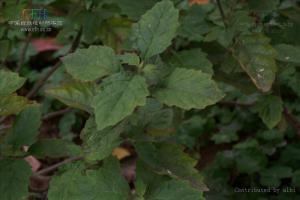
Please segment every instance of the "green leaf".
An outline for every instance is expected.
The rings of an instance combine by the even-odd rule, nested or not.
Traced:
[[[277,50],[278,54],[277,59],[284,62],[291,62],[296,64],[300,64],[300,47],[298,46],[294,46],[286,44],[278,44],[280,45],[276,45],[275,48]]]
[[[202,109],[207,106],[215,104],[217,101],[221,100],[224,96],[223,92],[218,88],[216,83],[211,79],[211,75],[194,70],[181,68],[176,68],[167,79],[165,87],[157,90],[153,95],[160,101],[170,106],[177,106],[184,109],[188,110],[193,108]]]
[[[270,90],[275,79],[275,74],[277,70],[276,61],[275,62],[276,53],[275,49],[269,44],[269,39],[263,35],[259,34],[251,34],[253,35],[248,35],[240,37],[240,42],[238,46],[235,51],[236,57],[244,71],[249,75],[251,79],[258,89],[263,90],[261,91],[266,92]]]
[[[75,112],[69,112],[65,114],[64,114],[60,120],[58,125],[59,129],[59,134],[61,138],[69,140],[72,140],[75,135],[73,134],[72,129],[73,126],[76,122],[76,116]]]
[[[253,0],[249,0],[249,5],[250,9],[252,9],[256,11],[270,11],[275,10],[278,5],[279,5],[279,0],[271,0],[273,1],[265,0],[259,0],[261,1]]]
[[[84,110],[90,113],[92,113],[91,103],[94,96],[96,92],[96,86],[94,83],[86,82],[71,82],[73,83],[68,83],[63,85],[47,89],[46,94],[59,100],[69,106],[72,107]]]
[[[107,157],[112,154],[113,149],[119,146],[121,140],[120,139],[121,127],[119,126],[115,128],[107,128],[103,130],[99,131],[97,131],[96,123],[95,122],[94,118],[90,118],[86,123],[86,124],[80,136],[83,142],[83,148],[84,156],[85,160],[90,161],[94,161],[101,160]]]
[[[5,96],[10,94],[14,92],[22,86],[25,82],[25,78],[19,77],[20,76],[16,73],[8,71],[2,70],[0,70],[0,96]]]
[[[169,127],[172,125],[173,117],[173,110],[168,108],[163,108],[163,106],[161,103],[154,99],[147,99],[146,105],[142,107],[137,111],[135,116],[133,116],[132,123],[141,127],[151,129],[151,128],[158,129],[164,129]]]
[[[137,106],[143,106],[146,102],[146,98],[149,94],[146,83],[144,78],[138,75],[132,76],[132,77],[121,74],[115,74],[117,75],[108,78],[104,84],[103,88],[99,90],[97,95],[93,98],[92,106],[94,109],[97,127],[99,131],[106,127],[111,126],[116,124],[132,113]]]
[[[153,56],[161,53],[170,45],[172,40],[176,35],[176,31],[179,25],[178,20],[179,15],[178,10],[174,8],[174,6],[172,2],[168,0],[163,0],[155,5],[152,9],[148,11],[143,15],[138,23],[133,25],[133,38],[132,36],[133,43],[133,47],[141,52],[141,56],[145,59],[149,58]]]
[[[214,134],[211,139],[217,144],[226,143],[230,143],[234,141],[237,141],[238,139],[238,134],[237,136],[236,132],[223,132],[215,134]]]
[[[11,44],[9,40],[0,40],[0,50],[1,48],[0,55],[0,61],[4,61],[9,55],[11,50]]]
[[[207,17],[207,11],[202,7],[204,6],[197,5],[193,5],[187,12],[186,16],[183,17],[180,21],[181,26],[180,27],[178,33],[181,36],[186,38],[191,41],[201,41],[203,40],[203,36],[204,34],[209,32],[210,28],[210,26],[205,20],[206,15]]]
[[[132,53],[126,53],[122,55],[119,55],[119,60],[120,58],[121,63],[126,64],[137,66],[139,65],[140,61],[140,59],[136,54]]]
[[[18,114],[21,111],[28,105],[31,103],[29,100],[23,97],[12,94],[14,95],[5,96],[1,97],[0,100],[0,116],[5,116],[14,114]]]
[[[179,200],[177,199],[184,200],[204,200],[204,198],[200,192],[190,187],[190,186],[187,182],[178,180],[171,180],[162,183],[158,183],[158,187],[156,189],[146,196],[145,200],[161,200],[159,199],[168,200]]]
[[[174,54],[171,59],[170,58],[169,64],[174,67],[179,67],[191,69],[200,70],[205,73],[211,74],[215,73],[213,71],[213,66],[211,62],[206,58],[207,54],[205,53],[200,49],[192,49],[190,50],[186,50],[175,53]]]
[[[291,176],[293,175],[292,171],[292,168],[285,166],[279,166],[275,165],[270,168],[262,170],[260,173],[261,178],[260,181],[263,186],[275,187],[279,187],[281,182],[281,180],[280,179],[293,177]]]
[[[115,3],[120,7],[121,11],[121,13],[129,17],[130,19],[137,20],[139,19],[141,15],[142,15],[148,10],[153,7],[158,0],[141,0],[137,1],[127,0],[109,0],[109,2],[111,2]]]
[[[154,144],[143,142],[145,143],[139,143],[135,144],[136,149],[138,154],[140,158],[159,174],[167,175],[174,178],[189,181],[192,186],[198,190],[203,191],[207,189],[203,183],[203,179],[201,174],[194,168],[197,162],[197,161],[192,158],[187,154],[183,152],[183,147],[178,145],[172,144],[160,143],[162,144]]]
[[[18,150],[23,146],[29,146],[33,144],[37,139],[37,135],[39,134],[39,130],[41,123],[41,110],[39,105],[32,105],[27,107],[19,114],[15,120],[11,130],[9,134],[6,139],[6,144],[10,145],[13,149]]]
[[[141,161],[138,159],[137,164],[136,174],[137,178],[135,183],[136,189],[136,198],[139,200],[158,200],[162,199],[167,200],[175,200],[179,199],[190,200],[204,200],[203,193],[200,191],[194,189],[188,182],[171,178],[166,176],[162,176],[155,173]]]
[[[2,159],[4,160],[0,160],[0,187],[1,199],[6,200],[24,200],[28,198],[29,192],[28,193],[29,178],[31,174],[31,170],[29,165],[23,160]]]
[[[264,168],[266,168],[265,167],[267,163],[267,159],[265,155],[259,150],[258,151],[258,147],[253,148],[241,149],[237,152],[236,161],[236,166],[239,172],[242,173],[246,173],[251,174],[255,172],[258,172]]]
[[[295,171],[293,177],[292,176],[292,181],[293,185],[299,188],[300,188],[300,170],[296,170],[298,171]]]
[[[257,103],[257,104],[256,108],[258,112],[260,117],[267,126],[270,129],[274,128],[280,121],[282,118],[283,107],[283,103],[280,97],[271,95],[269,95],[261,98]]]
[[[102,46],[91,46],[87,49],[79,49],[74,53],[70,54],[63,58],[63,63],[68,73],[69,73],[76,79],[84,81],[93,81],[95,80],[119,71],[120,64],[114,52],[110,47]]]
[[[100,169],[96,170],[86,170],[85,172],[80,168],[76,167],[76,165],[71,165],[69,169],[61,175],[55,176],[51,179],[48,195],[48,200],[59,200],[57,199],[66,200],[127,200],[129,195],[129,187],[127,183],[121,175],[120,168],[117,160],[113,159],[108,159],[110,160],[105,160],[103,165]]]
[[[72,156],[76,156],[80,155],[81,149],[80,147],[69,141],[64,140],[60,139],[42,139],[31,145],[28,151],[29,154],[34,156],[38,158],[43,158],[47,157],[52,158],[56,158]]]
[[[190,186],[188,182],[180,180],[172,179],[168,177],[156,174],[148,167],[142,162],[138,160],[137,165],[136,173],[137,178],[135,184],[136,188],[136,198],[140,200],[176,200],[180,199],[185,200],[204,200],[203,193],[197,190]]]

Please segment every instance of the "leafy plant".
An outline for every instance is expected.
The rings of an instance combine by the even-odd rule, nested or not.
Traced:
[[[35,199],[63,200],[75,199],[124,200],[128,199],[145,200],[260,199],[297,199],[299,187],[300,148],[298,139],[300,135],[299,108],[300,91],[299,52],[299,4],[291,0],[262,1],[254,0],[249,1],[233,0],[224,1],[170,0],[112,0],[20,1],[16,3],[6,0],[0,3],[0,62],[0,121],[0,192],[4,200]],[[19,20],[13,16],[14,10],[30,9],[40,5],[60,15],[52,20],[65,19],[62,27],[54,27],[50,33],[20,31],[20,26],[13,26],[11,20]],[[242,188],[270,188],[277,188],[279,192],[237,192]],[[33,41],[37,38],[44,38],[43,51]],[[47,185],[42,189],[35,187],[37,180]],[[43,37],[55,37],[55,42],[50,42]]]

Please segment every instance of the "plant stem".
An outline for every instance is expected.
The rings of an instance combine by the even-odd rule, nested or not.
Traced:
[[[36,95],[36,94],[39,90],[46,82],[49,78],[61,65],[61,60],[59,60],[45,75],[41,77],[31,90],[30,90],[26,96],[29,100],[30,99]],[[73,53],[77,48],[79,46],[80,40],[82,33],[82,29],[81,27],[77,34],[72,44],[72,45],[67,54]]]
[[[53,112],[45,115],[45,116],[41,119],[45,121],[48,120],[52,119],[54,118],[65,114],[66,113],[70,112],[72,109],[73,108],[66,108],[61,110],[55,111]]]
[[[22,52],[21,50],[19,61],[16,69],[15,72],[19,72],[21,70],[22,66],[24,63],[25,58],[27,50],[28,50],[29,44],[31,39],[32,33],[29,33],[27,37],[23,48],[22,47]]]
[[[226,19],[222,5],[220,1],[221,0],[216,0],[218,8],[220,12],[223,22],[225,27],[227,27]]]
[[[70,158],[69,158],[63,161],[50,166],[39,171],[34,174],[36,176],[42,175],[53,171],[60,167],[61,166],[62,166],[69,163],[80,160],[84,159],[81,157],[72,157]]]

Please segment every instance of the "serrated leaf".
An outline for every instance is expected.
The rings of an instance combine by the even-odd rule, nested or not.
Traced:
[[[15,150],[20,150],[22,146],[29,146],[35,142],[39,133],[39,129],[41,124],[41,114],[42,116],[41,110],[39,105],[32,105],[27,107],[21,112],[20,113],[15,120],[14,123],[10,132],[7,136],[5,143],[10,146]]]
[[[261,34],[251,34],[253,35],[242,36],[240,39],[240,43],[238,47],[235,51],[236,57],[244,71],[248,74],[251,79],[258,89],[263,90],[261,91],[266,92],[270,90],[275,79],[275,74],[277,70],[276,61],[275,62],[276,53],[275,49],[269,44],[269,39]]]
[[[84,81],[93,81],[99,78],[109,75],[118,71],[120,67],[120,64],[114,52],[110,47],[102,46],[91,46],[87,49],[79,49],[74,53],[70,54],[63,58],[63,63],[68,73],[69,73],[76,79]]]
[[[50,183],[50,188],[48,192],[48,200],[59,200],[57,199],[69,200],[127,200],[129,195],[129,187],[127,183],[121,175],[119,164],[117,160],[113,159],[108,159],[110,160],[105,160],[103,165],[100,169],[96,170],[86,170],[85,172],[80,168],[71,165],[69,169],[61,175],[53,177]]]
[[[17,73],[12,72],[3,70],[0,70],[0,96],[5,96],[10,94],[14,92],[22,86],[25,82],[25,78],[20,77]]]
[[[169,106],[176,106],[188,110],[193,108],[202,109],[206,107],[215,103],[220,100],[224,97],[224,93],[218,88],[216,83],[211,79],[211,75],[194,70],[181,68],[176,68],[167,79],[165,88],[160,88],[153,94],[155,98]]]
[[[28,198],[29,192],[28,193],[29,178],[31,174],[31,170],[29,165],[23,160],[2,159],[4,160],[0,160],[0,187],[1,199],[6,200],[24,200]]]
[[[144,78],[138,75],[130,77],[122,74],[118,74],[108,78],[106,84],[104,84],[103,88],[99,90],[97,94],[94,98],[92,103],[92,107],[94,108],[95,117],[98,130],[101,130],[105,128],[116,124],[132,113],[137,106],[143,106],[146,102],[146,98],[149,94],[146,82]]]
[[[96,85],[92,83],[88,82],[73,82],[71,83],[63,84],[63,85],[47,89],[46,94],[59,100],[69,106],[72,107],[84,110],[90,113],[92,113],[91,103],[94,96],[96,92]]]
[[[14,114],[18,114],[21,111],[28,105],[31,103],[29,100],[23,97],[12,94],[12,95],[0,97],[0,116],[5,116]]]
[[[112,154],[114,148],[118,147],[121,141],[120,136],[119,138],[121,131],[121,127],[111,128],[107,128],[103,130],[99,131],[97,131],[96,123],[95,122],[94,118],[90,118],[86,123],[85,127],[82,131],[80,136],[83,142],[83,151],[85,160],[89,161],[93,161],[102,160]]]
[[[80,147],[69,141],[64,140],[60,139],[42,139],[31,145],[28,151],[29,154],[34,156],[37,158],[56,158],[72,156],[76,156],[80,155],[81,150]]]
[[[132,39],[133,41],[133,47],[141,52],[141,56],[145,59],[149,58],[153,56],[161,53],[170,45],[172,40],[176,35],[176,31],[179,25],[178,20],[179,13],[177,9],[175,9],[173,3],[168,0],[163,0],[155,5],[152,9],[148,11],[143,15],[138,23],[133,25],[133,35]]]
[[[192,186],[198,190],[203,191],[207,189],[203,183],[203,179],[201,174],[194,168],[197,162],[197,161],[192,158],[187,154],[183,152],[183,147],[178,145],[172,144],[163,143],[155,145],[151,143],[136,143],[135,146],[138,154],[142,160],[158,173],[161,174],[167,175],[174,178],[189,181]]]
[[[211,62],[206,58],[207,54],[205,53],[200,49],[193,49],[189,50],[186,50],[175,53],[172,57],[169,62],[170,65],[174,67],[179,67],[191,69],[200,70],[205,73],[211,74],[215,73],[213,71],[213,66]]]
[[[121,63],[126,64],[137,66],[139,65],[140,61],[139,55],[138,57],[136,54],[132,53],[124,53],[126,54],[119,55],[119,60],[120,58]]]
[[[286,44],[278,44],[280,45],[276,45],[275,48],[277,50],[278,54],[277,59],[284,62],[291,62],[296,64],[300,64],[300,48],[299,46],[295,46]]]
[[[268,127],[270,129],[274,128],[280,121],[282,118],[283,107],[283,103],[280,97],[271,95],[267,95],[269,96],[262,97],[258,102],[256,108],[258,111],[260,117],[263,121]]]

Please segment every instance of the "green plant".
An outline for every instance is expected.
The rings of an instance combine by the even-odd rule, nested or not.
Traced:
[[[0,70],[0,112],[2,125],[0,129],[0,199],[9,200],[46,198],[41,191],[34,191],[30,179],[47,179],[46,175],[52,175],[46,197],[50,200],[87,199],[112,200],[139,199],[156,200],[247,199],[298,199],[295,187],[299,189],[299,145],[300,123],[297,118],[300,112],[299,101],[300,94],[299,49],[299,23],[298,4],[291,0],[261,1],[255,0],[245,1],[233,0],[191,5],[188,0],[113,0],[59,1],[53,0],[41,2],[34,0],[33,4],[40,3],[55,10],[70,10],[67,16],[61,16],[65,21],[63,28],[58,27],[56,39],[70,49],[61,49],[51,56],[56,62],[53,66],[42,70],[34,69],[30,61],[33,56],[42,57],[32,49],[30,41],[43,35],[39,33],[24,34],[9,24],[14,12],[32,6],[28,1],[20,1],[16,4],[9,1],[0,2],[0,60],[3,66]],[[136,167],[132,188],[124,178],[124,159],[119,162],[111,153],[121,145],[130,146],[133,161],[130,165]],[[272,187],[282,189],[278,197],[272,193],[247,193],[235,192],[235,188]],[[45,163],[56,163],[33,173],[23,157],[31,155]],[[50,125],[55,127],[55,137],[43,133],[42,129],[49,129]],[[282,192],[285,187],[293,188],[295,192]]]

